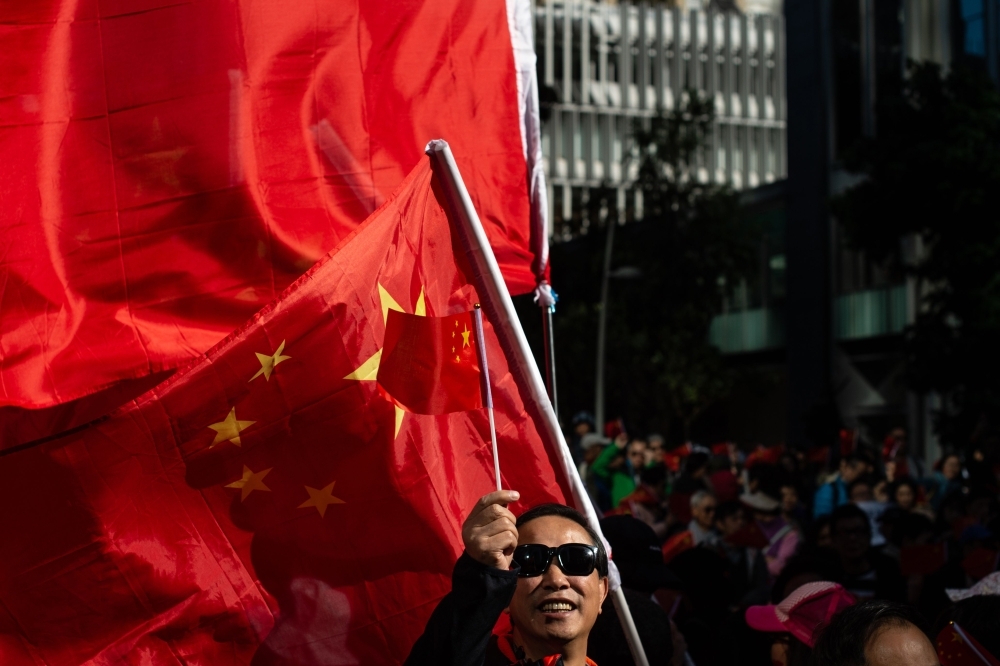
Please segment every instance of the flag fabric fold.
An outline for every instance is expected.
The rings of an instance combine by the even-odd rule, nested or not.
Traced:
[[[37,409],[74,401],[112,385],[181,367],[202,354],[272,299],[349,234],[384,200],[423,157],[426,140],[446,134],[462,155],[462,165],[509,288],[516,294],[530,292],[547,269],[547,236],[529,0],[435,1],[373,0],[357,3],[289,3],[276,0],[123,1],[56,0],[43,3],[6,3],[0,11],[0,34],[7,46],[0,55],[0,147],[6,159],[0,177],[0,406]],[[19,432],[2,424],[13,416],[0,415],[6,443]],[[115,394],[86,407],[96,411],[115,402]],[[27,438],[39,428],[29,422]]]
[[[176,664],[401,664],[438,600],[450,588],[450,570],[461,549],[461,522],[471,506],[494,486],[485,409],[427,416],[403,410],[379,390],[389,321],[400,313],[455,323],[480,301],[437,182],[425,158],[392,196],[333,252],[205,356],[93,427],[0,457],[0,504],[0,663],[65,665],[92,662]],[[504,486],[521,491],[521,508],[545,501],[565,501],[572,491],[525,404],[528,391],[511,373],[489,320],[484,328],[500,450],[505,453]]]

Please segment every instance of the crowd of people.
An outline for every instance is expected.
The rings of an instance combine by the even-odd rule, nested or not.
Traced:
[[[704,446],[690,443],[668,450],[661,436],[630,436],[617,420],[598,432],[587,413],[574,417],[569,444],[591,499],[604,517],[601,523],[651,664],[737,665],[911,663],[1000,664],[1000,511],[997,457],[987,444],[943,456],[928,468],[910,452],[904,430],[894,429],[876,447],[859,440],[856,433],[846,432],[828,447],[796,452],[782,446],[748,449],[729,443]],[[599,617],[591,636],[588,652],[599,665],[633,663],[612,611]],[[898,639],[916,651],[905,661],[850,660],[846,655],[860,636],[896,636],[877,627],[898,627]]]

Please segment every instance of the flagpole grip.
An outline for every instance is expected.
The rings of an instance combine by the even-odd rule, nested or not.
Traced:
[[[568,485],[575,507],[583,513],[607,547],[596,512],[574,464],[541,375],[534,360],[505,283],[483,227],[447,142],[440,139],[429,141],[425,150],[441,183],[466,248],[477,290],[489,314],[497,337],[511,370],[530,394],[524,398],[526,407],[530,405],[539,417],[538,427],[552,454],[561,464],[562,476]],[[612,597],[637,666],[650,666],[647,659],[623,594]],[[610,568],[613,589],[620,588],[620,577],[612,561]]]

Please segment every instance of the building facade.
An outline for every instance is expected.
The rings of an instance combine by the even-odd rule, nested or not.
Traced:
[[[711,327],[710,339],[735,362],[767,366],[780,375],[776,399],[752,408],[759,396],[748,393],[730,402],[752,406],[732,409],[715,419],[727,429],[719,435],[804,444],[817,443],[820,431],[834,423],[859,430],[872,442],[897,425],[907,427],[916,450],[931,459],[938,451],[930,421],[937,398],[908,392],[903,381],[902,333],[915,317],[920,299],[914,283],[848,249],[828,201],[857,181],[841,166],[844,153],[861,138],[878,132],[875,108],[881,96],[899,89],[909,60],[937,62],[945,71],[957,58],[980,65],[1000,82],[1000,0],[751,0],[624,3],[585,0],[539,1],[535,8],[536,47],[544,114],[543,138],[554,241],[587,229],[587,191],[600,184],[617,187],[625,219],[642,218],[642,197],[630,188],[637,172],[628,138],[632,124],[675,109],[687,90],[694,89],[714,100],[716,119],[709,145],[702,156],[697,176],[706,182],[727,183],[743,193],[749,214],[767,229],[757,279],[734,288]],[[782,423],[745,428],[749,414],[782,413]],[[921,252],[917,242],[901,239],[911,253]]]
[[[619,204],[629,218],[642,216],[641,195],[630,189],[637,170],[629,140],[632,124],[675,110],[690,89],[714,99],[716,116],[711,139],[699,162],[698,177],[706,182],[728,183],[739,191],[782,180],[787,173],[785,139],[784,29],[781,14],[747,13],[691,3],[684,8],[664,3],[615,4],[588,0],[548,1],[535,6],[535,35],[544,118],[543,141],[552,225],[555,237],[568,236],[570,227],[586,230],[588,220],[580,219],[590,188],[607,184],[619,189]],[[759,0],[750,7],[758,12],[770,6]]]

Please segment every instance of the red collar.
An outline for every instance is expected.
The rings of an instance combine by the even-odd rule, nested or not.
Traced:
[[[563,666],[562,655],[558,654],[545,657],[540,660],[532,662],[525,657],[523,651],[515,644],[511,633],[506,633],[497,636],[497,646],[505,657],[511,660],[511,666]],[[588,657],[585,662],[586,666],[598,666]]]

